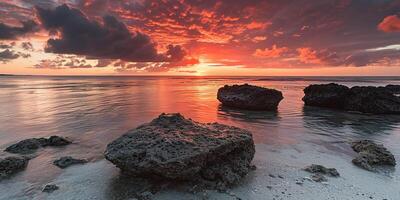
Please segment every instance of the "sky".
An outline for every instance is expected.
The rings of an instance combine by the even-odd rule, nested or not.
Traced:
[[[53,75],[159,75],[232,76],[400,76],[400,0],[161,0],[157,1],[151,0],[1,0],[0,5],[0,74]]]

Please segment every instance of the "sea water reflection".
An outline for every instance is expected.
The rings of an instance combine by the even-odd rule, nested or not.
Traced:
[[[50,164],[55,158],[66,155],[97,161],[103,158],[102,154],[107,144],[130,129],[149,121],[164,112],[180,112],[186,117],[202,122],[218,122],[248,129],[252,132],[256,143],[281,146],[285,145],[314,143],[324,145],[345,142],[355,138],[371,138],[383,142],[396,153],[400,151],[399,139],[400,135],[400,116],[371,116],[326,109],[305,107],[301,99],[303,95],[302,89],[311,83],[325,83],[332,79],[321,78],[314,80],[307,79],[267,78],[242,77],[238,78],[216,77],[212,78],[178,77],[46,77],[17,76],[13,77],[0,77],[0,148],[4,149],[8,144],[27,138],[60,135],[71,138],[75,143],[64,149],[48,149],[39,151],[36,158],[32,160],[27,170],[16,177],[14,181],[28,181],[36,188],[49,181],[61,172]],[[277,112],[246,111],[222,107],[216,98],[217,89],[226,84],[241,84],[248,83],[277,89],[283,91],[284,99],[280,104]],[[362,80],[335,78],[348,86],[359,85],[375,85],[398,84],[398,79]],[[43,168],[47,169],[44,173]]]

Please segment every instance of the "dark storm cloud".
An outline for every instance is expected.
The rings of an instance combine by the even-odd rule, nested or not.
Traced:
[[[239,0],[172,0],[164,1],[142,0],[137,1],[125,0],[31,0],[20,0],[24,5],[9,2],[0,4],[4,9],[0,10],[1,18],[9,21],[9,16],[15,17],[17,21],[32,19],[28,9],[38,5],[38,16],[45,28],[55,34],[48,40],[46,52],[81,55],[89,59],[112,60],[112,62],[99,60],[99,67],[111,65],[117,60],[122,60],[127,63],[136,63],[125,68],[145,69],[150,65],[155,70],[167,70],[179,63],[195,63],[185,57],[189,55],[200,55],[222,65],[233,65],[229,62],[248,67],[271,67],[272,62],[279,63],[280,67],[341,66],[367,66],[386,62],[391,65],[398,65],[397,51],[388,49],[372,52],[367,49],[382,48],[400,43],[400,1],[396,0]],[[284,54],[267,54],[274,46],[286,49]],[[257,51],[273,56],[255,56]],[[145,62],[144,67],[136,62]],[[68,6],[58,6],[65,2]],[[21,16],[12,13],[24,13]],[[108,14],[115,16],[102,17]],[[178,46],[167,46],[172,43]],[[394,62],[387,62],[390,58]],[[155,64],[147,62],[160,62]],[[153,41],[157,41],[158,47]]]
[[[87,56],[102,59],[119,59],[132,62],[151,62],[178,61],[184,57],[182,48],[178,46],[169,46],[170,50],[165,55],[158,53],[155,44],[148,35],[138,32],[131,33],[124,23],[112,16],[106,16],[102,18],[102,23],[88,19],[80,10],[74,8],[70,8],[66,5],[62,5],[53,10],[49,9],[37,8],[39,18],[43,26],[48,30],[54,32],[61,37],[57,39],[48,39],[45,51],[60,54],[71,54]]]
[[[12,50],[8,49],[7,49],[3,51],[0,51],[0,62],[6,63],[12,60],[19,58],[21,56],[18,53]]]
[[[30,21],[25,21],[21,22],[22,26],[19,27],[15,26],[10,26],[6,24],[2,23],[0,23],[0,39],[15,39],[20,36],[26,35],[26,34],[34,32],[36,29],[37,31],[37,25],[35,21],[29,20]]]

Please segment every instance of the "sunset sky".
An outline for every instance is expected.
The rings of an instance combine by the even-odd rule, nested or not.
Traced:
[[[89,75],[223,75],[280,76],[325,75],[329,76],[342,75],[400,75],[400,0],[216,0],[165,0],[161,1],[145,0],[1,0],[0,5],[0,73],[9,74]]]

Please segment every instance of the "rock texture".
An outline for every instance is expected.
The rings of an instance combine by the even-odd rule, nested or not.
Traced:
[[[274,89],[271,89],[245,84],[243,85],[236,85],[230,86],[226,85],[218,90],[217,99],[225,106],[243,109],[254,110],[277,110],[279,102],[283,99],[282,92]]]
[[[29,159],[24,157],[20,157],[10,156],[12,157],[1,158],[0,161],[0,179],[9,177],[11,175],[23,170],[27,167],[29,160]]]
[[[64,168],[68,167],[72,165],[78,164],[82,164],[87,163],[87,160],[81,159],[77,159],[73,158],[70,156],[64,156],[66,157],[62,157],[54,161],[53,164],[59,167],[60,168]]]
[[[71,143],[70,141],[62,137],[58,136],[52,136],[48,138],[34,138],[23,140],[6,148],[5,151],[7,152],[21,154],[27,154],[35,152],[38,149],[42,147],[51,146],[62,146],[67,145]]]
[[[384,87],[386,89],[390,92],[396,94],[400,94],[400,85],[392,85],[390,84]]]
[[[311,85],[305,88],[304,90],[305,96],[303,97],[303,101],[304,101],[306,105],[313,106],[333,108],[342,108],[344,105],[346,97],[349,91],[349,88],[345,86],[336,84],[334,83],[329,83],[331,84],[319,85]]]
[[[214,123],[209,123],[205,124],[186,119],[179,114],[162,114],[157,118],[130,131],[121,137],[109,144],[105,152],[105,158],[113,163],[124,172],[131,175],[142,177],[154,177],[166,180],[203,181],[207,181],[228,186],[235,183],[244,176],[251,170],[251,164],[255,151],[254,144],[251,133],[245,130],[230,126]]]
[[[372,141],[368,140],[360,140],[362,141],[357,141],[352,143],[352,147],[354,151],[358,153],[357,157],[352,160],[353,163],[358,166],[367,170],[371,171],[375,171],[375,167],[378,166],[395,166],[396,164],[395,158],[394,158],[393,154],[388,151],[383,145],[377,144]]]
[[[330,84],[316,85],[310,85],[304,89],[305,96],[303,98],[305,105],[340,109],[350,111],[355,111],[364,113],[381,114],[400,114],[400,97],[396,96],[392,90],[385,87],[360,87],[358,86],[350,88],[342,85],[331,83]]]

